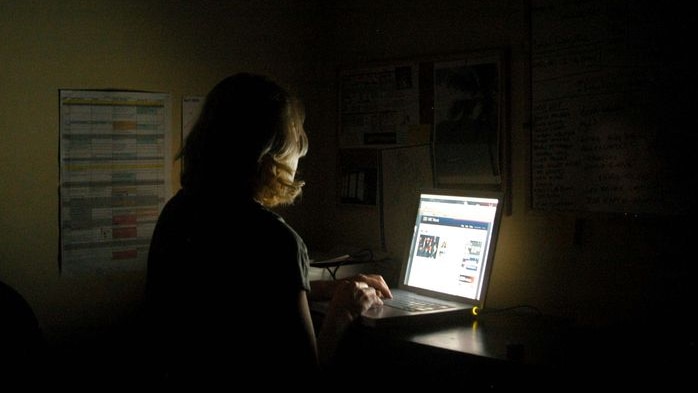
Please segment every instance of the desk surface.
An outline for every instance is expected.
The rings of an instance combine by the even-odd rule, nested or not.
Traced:
[[[342,370],[363,365],[368,356],[383,367],[397,369],[403,374],[425,373],[449,386],[473,387],[473,378],[477,381],[475,387],[490,391],[496,388],[503,390],[525,387],[573,388],[607,386],[627,387],[648,385],[665,387],[682,383],[696,384],[691,372],[685,372],[687,364],[696,367],[695,331],[691,328],[678,329],[660,321],[650,326],[634,324],[606,329],[580,328],[565,320],[533,313],[501,311],[480,315],[477,320],[465,323],[435,326],[375,328],[356,326],[349,334],[339,353],[338,364]]]
[[[517,362],[528,365],[554,367],[564,361],[564,335],[568,327],[561,321],[538,315],[508,313],[484,315],[466,324],[458,325],[449,325],[438,328],[431,328],[427,330],[417,330],[403,333],[403,339],[422,345],[495,360]]]
[[[363,340],[374,340],[385,344],[408,343],[415,349],[420,348],[432,352],[450,352],[464,356],[477,357],[493,361],[515,362],[526,365],[554,367],[564,361],[566,336],[570,326],[562,320],[548,317],[539,314],[526,312],[495,312],[479,316],[471,321],[456,323],[432,324],[425,326],[408,326],[376,328],[368,327],[357,327],[353,334]]]
[[[555,369],[565,356],[561,342],[565,327],[561,321],[530,313],[494,313],[478,316],[477,320],[453,324],[389,327],[369,327],[358,325],[354,327],[340,349],[337,362],[337,369],[344,370],[364,364],[367,356],[381,364],[381,368],[395,370],[408,378],[404,380],[406,388],[414,381],[408,377],[415,374],[426,375],[426,380],[439,386],[473,388],[491,391],[495,387],[508,389],[514,386],[540,386],[540,375]]]

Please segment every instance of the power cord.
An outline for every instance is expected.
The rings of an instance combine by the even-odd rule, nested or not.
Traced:
[[[537,315],[543,315],[541,311],[536,307],[532,305],[524,304],[520,304],[522,305],[518,305],[502,308],[496,309],[492,309],[486,308],[480,311],[480,315],[491,314],[496,314],[510,312],[516,312],[527,313]]]
[[[348,255],[348,257],[340,260],[330,266],[329,265],[324,267],[329,273],[333,280],[336,280],[336,276],[338,271],[340,267],[347,265],[362,263],[372,262],[374,257],[372,249],[365,248],[367,249],[362,249],[354,253]]]

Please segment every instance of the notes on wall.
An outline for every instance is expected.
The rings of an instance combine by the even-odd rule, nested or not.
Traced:
[[[689,126],[687,99],[694,95],[695,80],[685,54],[690,49],[680,42],[686,39],[681,22],[681,9],[628,0],[565,2],[542,0],[531,2],[531,84],[532,103],[531,156],[531,200],[533,209],[572,211],[650,214],[673,214],[685,212],[695,197],[686,185],[694,175],[687,173],[688,158],[695,146],[694,127]]]
[[[445,188],[483,187],[505,188],[507,160],[504,153],[506,128],[505,55],[504,50],[485,50],[458,54],[348,66],[338,70],[339,95],[338,104],[339,119],[338,130],[339,165],[340,176],[339,189],[340,203],[375,205],[375,193],[369,192],[365,197],[362,192],[376,189],[373,169],[377,162],[375,153],[360,150],[379,150],[417,146],[430,146],[431,154],[422,158],[430,162],[421,164],[433,171],[433,186]]]
[[[420,87],[419,66],[417,62],[404,62],[392,64],[341,69],[339,76],[340,93],[339,106],[340,118],[339,141],[340,148],[396,146],[428,141],[428,133],[424,133],[420,125]]]
[[[184,96],[182,99],[182,136],[181,141],[184,142],[198,118],[205,100],[205,96]]]

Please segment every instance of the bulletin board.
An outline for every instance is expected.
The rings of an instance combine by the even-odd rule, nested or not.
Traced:
[[[339,72],[339,125],[338,129],[340,178],[351,177],[356,168],[363,170],[355,158],[364,155],[374,160],[375,155],[360,153],[361,148],[377,150],[428,145],[430,152],[431,168],[433,172],[433,186],[457,188],[480,186],[491,188],[501,188],[504,182],[504,132],[506,128],[505,55],[504,50],[486,50],[436,57],[390,61],[344,67]],[[380,167],[380,163],[368,163],[362,167]],[[344,188],[340,188],[340,195],[345,195]],[[350,166],[343,161],[353,161]],[[383,177],[392,175],[383,173]]]
[[[534,210],[663,215],[683,214],[691,209],[695,199],[695,175],[687,171],[694,165],[687,160],[696,153],[695,121],[687,115],[695,110],[690,103],[695,103],[695,62],[686,54],[692,52],[681,42],[690,36],[686,30],[696,25],[683,22],[682,7],[667,7],[664,3],[626,0],[598,0],[574,1],[532,0],[530,9],[531,23],[531,205]]]

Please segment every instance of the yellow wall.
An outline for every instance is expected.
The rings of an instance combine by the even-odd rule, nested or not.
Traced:
[[[549,313],[573,317],[583,323],[608,324],[634,318],[645,310],[644,301],[662,305],[666,298],[657,298],[654,289],[667,286],[672,292],[670,298],[683,297],[686,291],[677,280],[690,269],[682,262],[675,262],[673,246],[683,247],[688,241],[660,223],[629,218],[533,212],[527,208],[528,90],[524,1],[412,1],[353,1],[350,6],[329,6],[327,1],[255,2],[187,1],[46,1],[0,0],[0,278],[20,291],[32,305],[48,338],[58,342],[128,320],[141,306],[145,272],[70,278],[58,274],[58,90],[62,88],[114,88],[169,92],[173,99],[174,141],[179,141],[181,97],[204,94],[220,78],[237,71],[259,71],[295,87],[306,102],[311,150],[301,167],[308,183],[302,201],[281,211],[314,249],[335,250],[345,247],[378,247],[378,211],[374,208],[336,205],[336,67],[369,61],[457,53],[486,48],[504,48],[510,52],[511,215],[504,217],[488,301],[491,308],[531,304]]]
[[[60,340],[76,331],[89,330],[117,322],[133,313],[142,300],[144,272],[69,278],[60,275],[57,261],[59,241],[58,212],[58,89],[115,88],[167,92],[172,96],[174,150],[179,147],[181,100],[183,95],[203,95],[222,77],[237,71],[254,71],[268,74],[286,83],[300,85],[298,78],[308,78],[303,69],[310,60],[307,54],[313,33],[301,25],[306,13],[293,14],[287,9],[258,2],[253,6],[236,6],[237,2],[109,1],[44,1],[2,0],[0,4],[0,108],[0,225],[0,278],[17,289],[32,305],[48,338]]]

